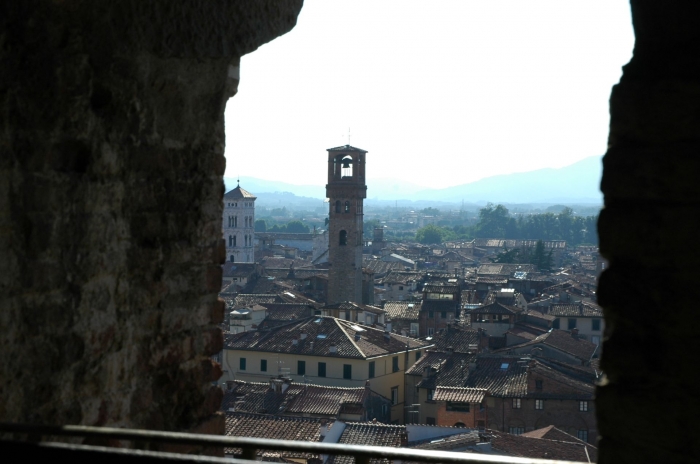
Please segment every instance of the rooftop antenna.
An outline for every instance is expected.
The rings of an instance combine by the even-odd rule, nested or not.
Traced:
[[[237,183],[238,185],[236,186],[240,187],[240,176],[241,175],[237,176]]]

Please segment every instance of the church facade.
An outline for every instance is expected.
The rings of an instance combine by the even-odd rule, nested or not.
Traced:
[[[254,238],[255,204],[256,197],[239,186],[224,194],[224,207],[222,227],[224,240],[226,241],[226,251],[227,261],[239,263],[249,263],[254,262]]]

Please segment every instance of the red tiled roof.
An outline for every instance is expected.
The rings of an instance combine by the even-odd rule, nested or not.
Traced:
[[[512,456],[517,456],[529,458],[541,458],[553,460],[563,460],[583,462],[596,462],[597,456],[597,448],[573,437],[566,441],[562,441],[540,438],[535,438],[523,435],[515,435],[493,430],[488,430],[487,434],[491,436],[491,445],[496,454],[505,453]]]
[[[485,389],[462,387],[446,387],[438,386],[435,391],[433,398],[436,401],[445,401],[467,403],[481,403],[483,400],[487,392]]]
[[[406,350],[431,345],[425,342],[395,334],[389,334],[377,329],[330,317],[316,316],[262,331],[254,331],[225,335],[225,348],[242,350],[325,356],[335,356],[343,358],[356,358],[365,359],[370,357],[402,352]],[[330,352],[331,345],[335,345],[336,353]],[[301,339],[301,334],[306,334],[306,339]]]
[[[475,370],[469,372],[467,382],[463,385],[468,387],[486,389],[492,396],[507,397],[525,397],[527,394],[527,363],[522,361],[520,357],[510,356],[499,356],[488,355],[477,357]]]
[[[226,412],[226,436],[262,438],[272,440],[289,440],[315,442],[320,441],[320,419],[313,419],[294,417],[285,417],[246,413]],[[307,453],[291,453],[282,453],[289,457],[297,457],[312,458],[318,456]],[[240,449],[226,448],[226,454],[240,454]],[[265,452],[259,450],[258,454],[265,456]]]

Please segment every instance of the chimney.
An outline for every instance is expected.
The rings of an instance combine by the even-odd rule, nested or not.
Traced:
[[[385,331],[387,332],[391,332],[392,330],[392,326],[391,322],[387,322],[386,324]]]
[[[575,328],[571,329],[571,334],[573,338],[578,338],[578,334],[579,332],[578,328]]]
[[[454,349],[453,346],[449,346],[445,348],[448,355],[452,355],[454,353]]]
[[[361,335],[359,333],[355,333],[354,338],[355,341],[360,341],[361,337]]]
[[[401,447],[406,447],[408,444],[408,437],[406,432],[404,430],[401,434]]]

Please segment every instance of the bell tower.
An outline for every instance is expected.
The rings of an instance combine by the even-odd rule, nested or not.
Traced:
[[[333,304],[347,301],[351,302],[362,303],[362,267],[363,201],[366,197],[365,168],[366,151],[348,145],[328,149],[328,182],[326,186],[326,195],[329,201],[329,275],[327,304]]]

